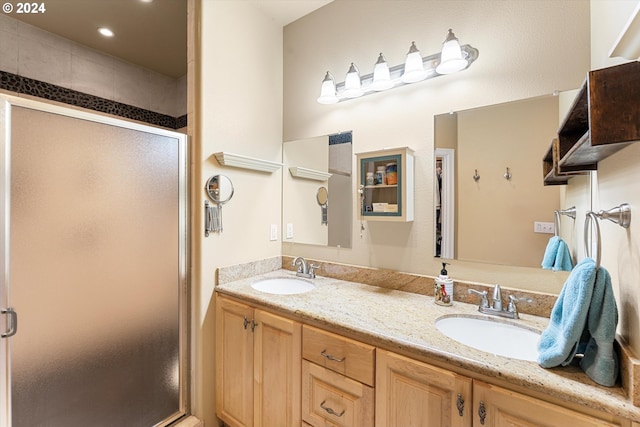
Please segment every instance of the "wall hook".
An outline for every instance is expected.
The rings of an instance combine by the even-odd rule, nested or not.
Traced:
[[[503,175],[506,180],[510,180],[512,177],[512,173],[511,175],[510,170],[508,166],[506,169],[506,173]]]
[[[475,174],[473,176],[474,181],[476,181],[476,182],[480,179],[480,175],[478,173],[477,169],[475,169]]]

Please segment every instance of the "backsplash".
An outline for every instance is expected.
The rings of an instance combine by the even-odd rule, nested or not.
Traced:
[[[429,296],[433,296],[434,286],[434,277],[405,273],[384,269],[362,267],[307,259],[308,264],[309,262],[320,266],[315,271],[318,276],[328,277],[336,279]],[[296,271],[292,265],[293,257],[283,256],[218,269],[216,284],[223,284],[280,269]],[[517,298],[532,298],[532,303],[520,302],[518,306],[518,312],[545,317],[549,317],[558,295],[518,290],[502,286],[503,296],[512,295]],[[470,304],[479,304],[478,296],[469,294],[467,289],[486,290],[490,295],[494,287],[490,285],[468,282],[454,281],[454,302],[457,301]]]

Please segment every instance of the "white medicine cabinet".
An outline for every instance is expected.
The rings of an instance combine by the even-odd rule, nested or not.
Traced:
[[[411,222],[414,218],[414,151],[407,147],[401,147],[357,154],[358,180],[358,195],[360,199],[359,219],[382,221]]]

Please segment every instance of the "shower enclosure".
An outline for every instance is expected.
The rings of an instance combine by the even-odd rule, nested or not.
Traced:
[[[185,135],[93,114],[7,96],[0,96],[0,216],[2,245],[0,295],[0,427],[46,427],[105,426],[149,427],[166,425],[184,415],[187,409],[187,187],[187,152]]]

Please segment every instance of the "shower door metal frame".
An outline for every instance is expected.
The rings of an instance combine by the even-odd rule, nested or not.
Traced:
[[[177,132],[77,109],[50,104],[0,93],[0,240],[2,244],[2,250],[0,254],[0,308],[8,308],[11,301],[10,294],[10,228],[11,164],[11,110],[13,106],[25,108],[118,127],[177,139],[179,146],[179,261],[179,285],[180,337],[179,341],[180,365],[180,380],[179,413],[166,422],[170,423],[188,414],[189,410],[190,382],[189,322],[190,300],[188,271],[189,259],[189,175],[188,171],[189,159],[188,140],[187,135]],[[1,338],[0,343],[0,415],[0,427],[11,427],[11,389],[10,338]],[[8,326],[5,314],[0,317],[0,332],[4,333]]]

